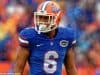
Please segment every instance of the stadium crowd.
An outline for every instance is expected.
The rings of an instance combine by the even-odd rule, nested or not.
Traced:
[[[75,49],[76,57],[75,56],[76,62],[76,66],[78,70],[78,75],[100,75],[100,37],[100,1],[98,0],[53,0],[56,1],[61,5],[62,9],[63,7],[65,17],[63,19],[61,24],[67,25],[65,27],[73,28],[75,31],[75,36],[77,40],[77,44]],[[15,59],[17,51],[18,41],[18,33],[23,29],[27,27],[34,26],[33,19],[34,15],[33,12],[36,11],[37,5],[46,0],[0,0],[0,38],[0,74],[3,73],[12,73],[13,71],[13,62]],[[23,75],[28,75],[28,73],[26,73],[28,69],[28,67],[25,68],[25,74]],[[66,75],[65,71],[63,68],[62,75]]]

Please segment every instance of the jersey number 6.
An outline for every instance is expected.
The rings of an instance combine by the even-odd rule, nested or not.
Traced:
[[[55,51],[47,51],[49,52],[45,53],[44,62],[44,66],[43,64],[44,68],[43,66],[45,72],[48,73],[52,74],[53,73],[57,70],[57,61],[56,61],[58,58],[59,57],[57,52]]]

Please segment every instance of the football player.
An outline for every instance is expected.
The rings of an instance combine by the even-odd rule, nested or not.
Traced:
[[[61,22],[62,12],[61,8],[60,7],[56,2],[50,1],[46,1],[42,3],[38,6],[37,12],[34,12],[34,19],[35,27],[29,28],[27,28],[21,31],[19,35],[19,39],[20,45],[17,55],[16,61],[14,69],[14,72],[18,74],[22,74],[23,72],[24,67],[27,61],[28,61],[30,69],[30,75],[61,75],[63,61],[68,75],[76,75],[76,71],[74,59],[74,54],[73,49],[72,49],[75,43],[74,35],[74,31],[70,29],[64,28],[59,27],[59,23]]]

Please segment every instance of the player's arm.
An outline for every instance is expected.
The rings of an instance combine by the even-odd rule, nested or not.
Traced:
[[[67,73],[67,75],[77,75],[77,71],[75,67],[75,63],[74,54],[73,48],[70,48],[68,52],[66,53],[64,61],[64,65]]]
[[[15,75],[22,75],[25,65],[29,56],[29,52],[28,48],[27,48],[20,46],[18,49],[17,57],[15,61],[14,71]]]
[[[19,39],[19,46],[17,50],[17,54],[14,67],[14,71],[15,75],[22,75],[25,65],[29,57],[30,52],[29,49],[29,38],[27,37],[29,37],[28,33],[29,33],[27,29],[22,30],[19,34],[18,41]]]

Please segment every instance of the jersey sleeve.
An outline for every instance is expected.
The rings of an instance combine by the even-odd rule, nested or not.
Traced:
[[[74,39],[71,43],[71,45],[72,47],[76,45],[76,39]]]
[[[77,41],[76,40],[76,32],[72,29],[71,29],[69,34],[70,42],[69,46],[70,48],[74,46],[75,46]]]
[[[28,32],[25,28],[25,30],[22,30],[19,34],[18,41],[19,39],[19,44],[20,46],[28,48],[29,44],[29,42],[28,35],[29,37]]]

